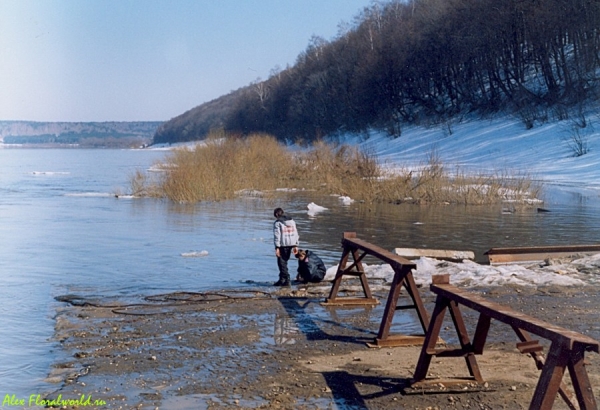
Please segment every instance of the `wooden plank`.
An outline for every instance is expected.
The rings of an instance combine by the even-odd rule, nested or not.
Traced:
[[[378,299],[374,298],[358,297],[360,298],[348,297],[337,297],[332,299],[328,298],[320,305],[327,306],[333,306],[354,305],[375,305],[379,304]]]
[[[385,339],[375,338],[374,343],[367,343],[367,347],[389,347],[412,346],[418,346],[422,345],[425,339],[425,335],[401,335],[398,334],[394,335],[388,335]]]
[[[527,354],[537,352],[542,352],[544,347],[540,345],[538,340],[530,340],[528,341],[520,342],[516,344],[516,346],[520,353],[525,354]]]
[[[544,252],[570,252],[574,253],[581,252],[600,252],[600,244],[589,244],[587,245],[571,245],[547,246],[525,247],[516,247],[496,248],[492,248],[485,254],[513,253],[521,253]]]
[[[427,249],[417,248],[394,248],[394,254],[410,259],[416,259],[422,257],[427,257],[455,262],[459,262],[465,259],[474,260],[475,256],[474,252],[470,251],[450,250]]]
[[[508,248],[493,248],[484,253],[488,258],[490,264],[497,264],[542,261],[551,258],[567,257],[572,255],[581,254],[589,254],[600,253],[600,245],[591,244],[593,245],[579,245],[557,246],[524,247]]]
[[[416,264],[409,260],[378,246],[357,238],[344,238],[341,245],[353,248],[357,248],[393,266],[411,266],[412,268],[416,268]]]
[[[481,382],[472,377],[457,377],[453,378],[429,378],[420,380],[412,384],[411,388],[419,391],[420,395],[427,392],[419,390],[432,386],[437,388],[431,392],[439,392],[440,385],[444,386],[465,385],[463,384],[483,386],[485,382]],[[473,391],[472,388],[458,390],[461,392]],[[445,390],[443,391],[447,393],[449,391]],[[475,391],[482,391],[480,389]]]

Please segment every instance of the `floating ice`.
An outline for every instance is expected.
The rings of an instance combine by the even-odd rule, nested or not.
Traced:
[[[184,253],[181,254],[182,257],[204,257],[209,255],[209,252],[205,250],[203,250],[198,252],[196,251]]]
[[[51,171],[33,171],[32,174],[35,175],[68,175],[71,173],[69,172]]]
[[[313,202],[312,202],[307,205],[308,211],[308,215],[311,216],[315,216],[316,214],[324,211],[328,209],[326,208],[318,205]]]
[[[146,170],[149,172],[156,172],[154,173],[162,172],[166,172],[170,170],[168,169],[175,168],[174,164],[159,163],[161,164],[156,164],[151,166]]]
[[[80,193],[69,193],[65,194],[65,196],[74,197],[114,197],[115,195],[116,194],[97,192],[88,192],[82,193],[84,192]]]
[[[349,205],[353,203],[354,201],[354,200],[347,196],[340,196],[339,198],[341,201],[343,205]]]
[[[262,191],[251,189],[243,189],[235,192],[236,195],[244,197],[255,198],[264,196],[264,194]]]

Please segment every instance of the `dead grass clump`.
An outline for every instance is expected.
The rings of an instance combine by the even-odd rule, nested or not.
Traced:
[[[205,200],[221,200],[234,198],[237,191],[246,189],[257,190],[274,189],[279,179],[289,175],[293,167],[293,159],[287,150],[272,137],[261,135],[254,135],[245,139],[233,137],[223,138],[208,138],[205,143],[192,148],[184,148],[175,150],[167,156],[164,176],[159,187],[164,196],[175,201],[194,202]]]
[[[174,149],[157,167],[163,171],[157,180],[149,180],[139,172],[130,179],[134,195],[165,197],[178,202],[196,202],[206,200],[224,200],[234,198],[240,192],[263,192],[283,188],[311,189],[328,194],[338,194],[369,202],[391,202],[485,204],[498,203],[509,200],[517,202],[537,192],[527,177],[510,177],[506,174],[492,177],[467,175],[457,171],[453,174],[447,172],[435,150],[429,155],[427,163],[415,170],[405,170],[387,171],[378,161],[375,155],[353,146],[327,144],[319,141],[308,149],[294,151],[287,148],[273,137],[265,134],[256,134],[243,138],[218,133],[211,136],[193,148]]]
[[[453,204],[476,205],[499,204],[505,202],[521,203],[527,205],[534,203],[541,192],[541,187],[534,185],[530,177],[526,175],[513,175],[506,173],[493,175],[466,173],[458,169],[453,173],[447,172],[436,153],[430,155],[428,163],[416,170],[399,172],[381,182],[382,190],[381,197],[387,201],[396,203],[407,202],[426,204],[444,203]]]
[[[322,188],[328,193],[332,193],[350,196],[360,199],[372,199],[378,196],[375,187],[376,181],[382,174],[381,168],[377,162],[375,156],[360,150],[356,147],[345,145],[336,146],[319,142],[303,154],[295,173],[298,180],[303,181],[313,188]]]
[[[157,189],[156,184],[152,182],[148,174],[144,173],[137,169],[130,177],[130,181],[131,195],[141,197],[160,197],[161,193]]]

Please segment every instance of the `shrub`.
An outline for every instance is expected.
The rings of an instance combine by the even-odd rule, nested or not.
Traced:
[[[353,146],[327,144],[319,141],[307,149],[291,150],[271,136],[257,133],[244,138],[214,133],[202,143],[192,148],[182,148],[172,151],[157,167],[165,171],[157,181],[146,178],[139,172],[131,178],[133,195],[165,197],[177,202],[189,202],[225,200],[234,198],[240,192],[272,192],[279,188],[311,189],[326,194],[338,194],[369,202],[392,202],[486,204],[509,200],[522,201],[535,189],[527,177],[510,177],[506,174],[492,177],[467,175],[458,170],[452,175],[447,172],[437,153],[433,150],[429,155],[427,163],[415,170],[396,169],[392,171],[379,163],[375,155]]]

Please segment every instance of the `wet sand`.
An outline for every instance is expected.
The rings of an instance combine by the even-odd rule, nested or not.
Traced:
[[[388,290],[385,286],[375,287],[374,293],[382,302],[374,307],[325,307],[320,304],[329,290],[328,286],[282,289],[265,286],[252,290],[156,295],[126,305],[116,300],[85,300],[71,297],[57,313],[55,338],[60,344],[62,360],[56,363],[49,377],[58,388],[46,398],[77,398],[83,397],[106,402],[104,406],[88,406],[84,408],[145,409],[261,408],[301,409],[448,409],[527,409],[540,374],[532,359],[516,350],[517,337],[508,325],[493,321],[484,354],[476,357],[486,382],[483,386],[467,384],[454,387],[436,386],[424,391],[411,388],[410,384],[421,347],[368,348],[366,343],[372,341],[378,332]],[[597,311],[600,286],[581,288],[541,288],[505,287],[473,290],[489,299],[550,322],[586,334],[600,341],[600,324]],[[468,375],[464,360],[433,358],[429,376],[455,377]],[[413,311],[397,311],[392,333],[419,333],[420,327]],[[600,397],[600,354],[587,353],[587,367],[597,401]],[[448,314],[441,336],[449,344],[458,343],[450,320]],[[419,291],[429,313],[433,310],[434,295],[424,288]],[[478,316],[463,308],[471,336]],[[554,409],[568,408],[558,397]],[[400,301],[409,300],[404,291]]]

